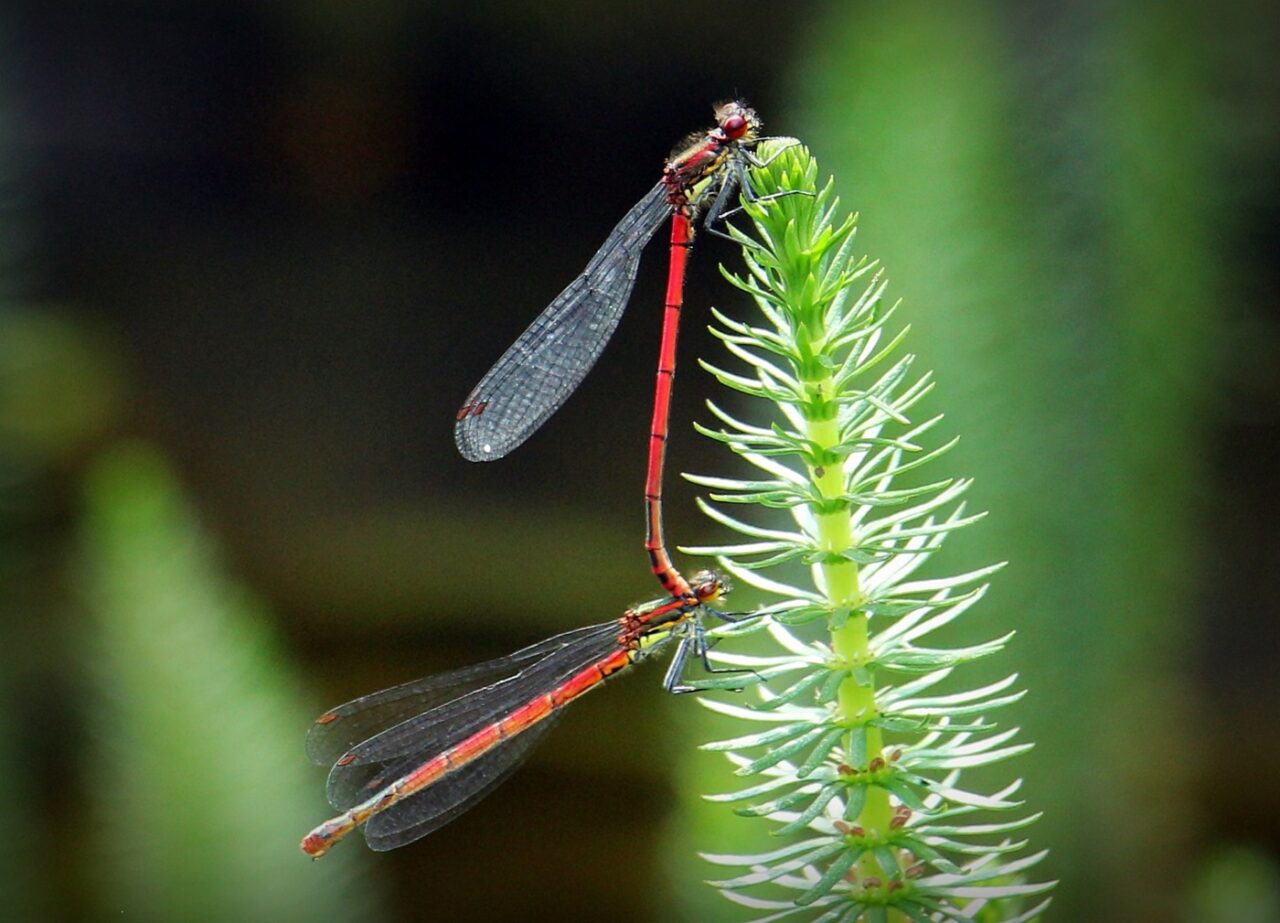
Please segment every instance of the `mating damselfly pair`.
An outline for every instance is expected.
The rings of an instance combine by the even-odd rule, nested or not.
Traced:
[[[732,211],[729,204],[739,190],[751,193],[746,170],[758,162],[751,151],[761,139],[759,118],[745,103],[734,101],[717,106],[715,126],[692,137],[667,160],[660,181],[620,220],[582,272],[545,309],[484,376],[458,411],[454,437],[463,456],[476,462],[499,459],[521,444],[563,404],[597,361],[630,300],[643,248],[669,217],[671,222],[667,284],[645,480],[646,550],[666,597],[629,609],[614,621],[572,630],[504,657],[370,694],[326,712],[313,725],[306,744],[312,761],[332,766],[327,783],[327,798],[341,813],[310,832],[300,844],[306,853],[317,858],[361,824],[372,849],[390,850],[427,835],[468,809],[509,776],[548,730],[563,707],[672,639],[679,641],[663,685],[670,691],[682,691],[681,673],[691,653],[706,660],[701,617],[728,590],[724,579],[706,570],[687,580],[675,567],[666,548],[662,512],[662,482],[686,263],[698,220],[708,229]]]

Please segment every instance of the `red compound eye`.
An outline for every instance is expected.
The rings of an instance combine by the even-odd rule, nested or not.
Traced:
[[[742,115],[734,115],[724,120],[720,126],[725,135],[732,140],[737,140],[747,133],[748,126],[748,122]]]

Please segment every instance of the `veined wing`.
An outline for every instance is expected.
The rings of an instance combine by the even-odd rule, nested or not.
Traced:
[[[461,455],[474,462],[499,459],[521,444],[564,403],[596,362],[618,324],[632,293],[642,249],[671,211],[664,182],[659,182],[622,218],[580,276],[572,281],[515,341],[476,386],[459,411],[454,435]]]

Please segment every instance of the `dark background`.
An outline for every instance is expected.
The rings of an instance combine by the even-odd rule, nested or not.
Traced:
[[[296,839],[325,815],[321,772],[302,764],[301,736],[320,707],[433,670],[494,656],[559,630],[607,618],[655,590],[643,564],[640,489],[663,273],[655,246],[616,338],[577,396],[513,458],[486,466],[464,463],[451,443],[452,414],[473,383],[591,254],[613,223],[654,181],[673,143],[709,123],[711,102],[742,94],[774,130],[806,140],[862,222],[866,251],[885,260],[923,365],[940,373],[935,405],[965,442],[942,466],[979,477],[972,502],[994,513],[941,568],[1011,560],[965,640],[1020,631],[996,672],[1020,671],[1031,696],[1007,717],[1039,748],[992,778],[1024,775],[1029,808],[1047,812],[1030,841],[1053,850],[1041,877],[1062,878],[1056,919],[1246,919],[1279,906],[1278,594],[1277,147],[1276,17],[1243,2],[1203,15],[1188,4],[1104,5],[686,4],[7,2],[0,10],[0,530],[0,779],[13,797],[13,833],[0,850],[0,900],[21,919],[746,919],[697,883],[716,874],[693,853],[742,849],[750,836],[697,797],[730,786],[722,762],[691,755],[711,733],[690,701],[660,697],[656,667],[581,704],[524,771],[463,820],[400,852],[372,857],[355,841],[313,866],[296,853]],[[689,431],[712,387],[692,360],[716,350],[702,320],[709,305],[748,312],[714,269],[733,249],[704,234],[690,268],[670,470],[723,471],[718,448]],[[718,528],[697,516],[693,487],[669,478],[669,528],[678,544],[716,540]]]

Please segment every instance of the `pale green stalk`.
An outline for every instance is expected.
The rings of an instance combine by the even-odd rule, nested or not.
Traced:
[[[911,356],[892,355],[907,331],[882,341],[892,309],[881,305],[885,284],[869,262],[852,259],[853,218],[832,221],[838,207],[830,184],[816,188],[817,167],[807,150],[795,143],[761,150],[767,164],[752,171],[753,200],[743,206],[755,233],[733,232],[744,248],[747,273],[725,275],[754,299],[764,322],[741,323],[717,312],[716,334],[745,373],[703,363],[724,385],[757,400],[750,424],[711,404],[721,429],[698,428],[764,473],[758,478],[690,477],[714,491],[703,508],[714,520],[749,538],[745,543],[687,550],[714,556],[733,577],[774,597],[755,619],[731,624],[724,636],[767,630],[782,652],[772,656],[733,655],[717,647],[717,660],[740,671],[704,682],[705,687],[754,686],[757,702],[703,700],[712,708],[767,729],[706,746],[727,752],[739,775],[755,777],[747,788],[711,800],[743,803],[738,813],[770,819],[787,845],[759,856],[709,855],[709,861],[742,870],[735,878],[714,882],[734,903],[763,912],[757,921],[1032,920],[1047,906],[1048,883],[1028,883],[1024,874],[1044,857],[1005,836],[1034,822],[1036,815],[962,823],[972,812],[1016,810],[1017,781],[995,792],[971,792],[959,787],[960,770],[997,763],[1029,749],[987,720],[986,714],[1020,699],[1013,675],[975,690],[949,681],[955,667],[1001,650],[1009,635],[959,649],[925,648],[917,642],[979,601],[998,565],[948,577],[912,577],[951,532],[982,518],[963,512],[964,480],[922,481],[915,471],[955,443],[928,449],[921,439],[940,418],[913,422],[909,412],[932,388],[929,376],[910,377]],[[725,511],[729,503],[788,511],[795,527],[749,521]],[[819,643],[793,628],[822,620],[830,639]],[[795,563],[808,565],[809,581],[796,580]],[[790,564],[784,575],[764,572]]]

